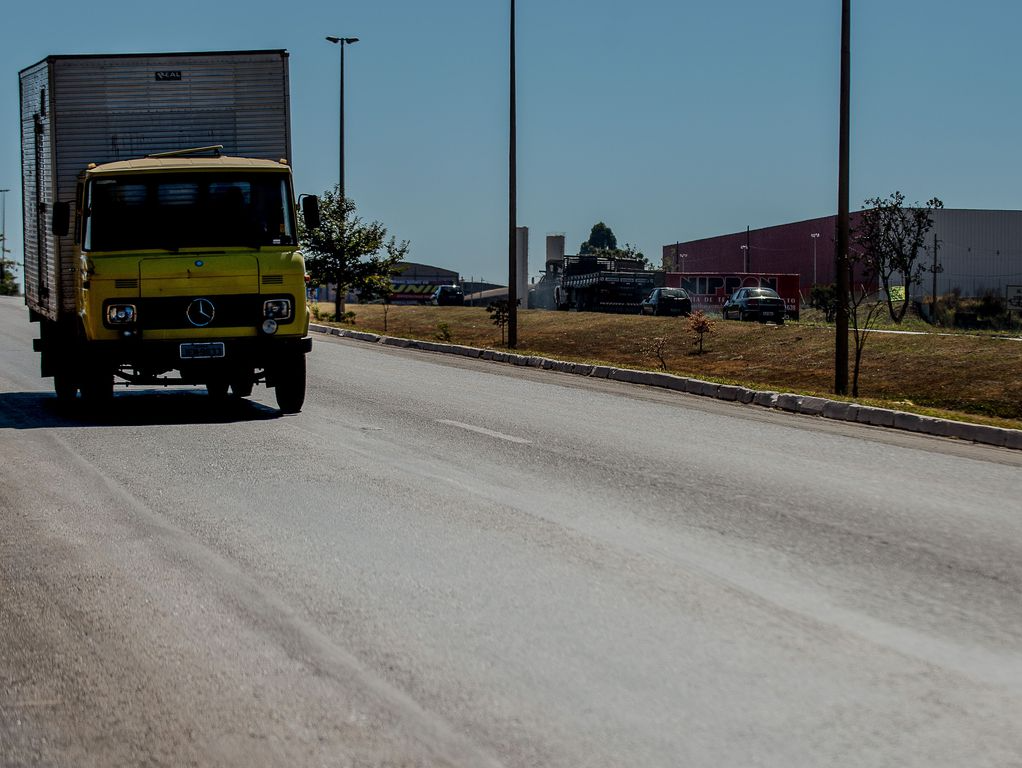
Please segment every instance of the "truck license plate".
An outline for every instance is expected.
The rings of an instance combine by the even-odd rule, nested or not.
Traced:
[[[223,342],[201,342],[199,343],[182,343],[180,346],[180,359],[221,358],[225,357],[225,348]]]

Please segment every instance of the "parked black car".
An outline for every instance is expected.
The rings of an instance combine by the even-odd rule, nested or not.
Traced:
[[[464,291],[460,285],[441,285],[433,292],[430,302],[434,305],[460,306],[464,304]]]
[[[640,306],[640,314],[680,316],[678,315],[690,315],[692,308],[691,299],[685,290],[680,288],[655,288],[643,301]]]
[[[758,320],[762,322],[771,320],[779,324],[784,322],[786,312],[784,300],[773,289],[762,287],[751,287],[738,289],[726,300],[722,307],[722,319],[736,318],[740,320]]]

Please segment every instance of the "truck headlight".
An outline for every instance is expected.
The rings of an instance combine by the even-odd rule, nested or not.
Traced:
[[[277,322],[272,318],[267,318],[262,324],[261,328],[264,334],[268,335],[272,335],[276,333],[278,326]]]
[[[290,319],[292,311],[292,304],[290,299],[272,299],[264,302],[264,317],[278,321],[282,321]]]
[[[112,325],[126,325],[133,324],[136,319],[136,306],[133,304],[109,304],[106,311],[108,323]]]

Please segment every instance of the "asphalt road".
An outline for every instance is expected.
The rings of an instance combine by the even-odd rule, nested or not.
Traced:
[[[235,407],[213,408],[200,390],[118,391],[112,415],[100,421],[58,411],[31,348],[32,327],[20,300],[0,299],[0,766],[708,766],[1020,766],[1022,758],[1022,457],[1010,451],[780,413],[612,382],[329,339],[314,343],[307,406],[299,416],[278,417],[267,389]]]

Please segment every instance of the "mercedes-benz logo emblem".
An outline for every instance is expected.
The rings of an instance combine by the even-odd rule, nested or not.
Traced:
[[[215,314],[215,308],[213,302],[206,298],[199,298],[192,301],[188,306],[186,312],[186,316],[188,320],[193,326],[200,327],[208,326],[214,318]]]

